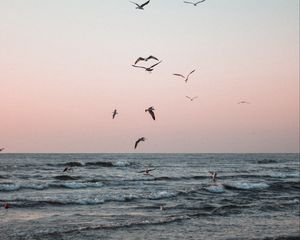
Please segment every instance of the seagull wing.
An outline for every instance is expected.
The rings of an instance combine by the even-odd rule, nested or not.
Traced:
[[[130,2],[134,4],[138,7],[140,7],[140,5],[134,2],[130,1]]]
[[[150,0],[144,3],[140,6],[141,8],[147,5],[148,3],[149,5]]]
[[[151,169],[148,169],[148,172],[155,170],[155,168]]]
[[[196,71],[195,70],[191,71],[188,75],[187,77],[188,79],[190,75]]]
[[[178,76],[184,78],[186,78],[181,74],[174,73],[173,75]]]
[[[188,96],[186,96],[187,98],[191,100],[192,98]]]
[[[133,67],[146,69],[148,68],[142,66],[132,65]]]
[[[196,5],[205,1],[207,0],[201,0],[203,1],[199,1],[195,3]]]
[[[135,148],[134,146],[135,150],[138,145],[140,141],[145,141],[145,138],[143,137],[139,138],[135,143]]]
[[[139,141],[140,143],[140,139],[136,141],[135,144],[134,148],[136,149],[136,146],[137,148]]]
[[[159,61],[159,59],[154,56],[150,55],[146,60],[146,61],[150,59],[153,59]]]
[[[146,59],[142,57],[139,57],[135,62],[134,64],[136,65],[139,61],[145,61]]]
[[[196,96],[192,98],[193,100],[199,97],[197,96]]]
[[[155,120],[155,116],[154,111],[150,108],[149,107],[148,111],[151,116],[153,119],[154,120]]]
[[[149,67],[149,69],[151,69],[162,62],[163,61],[159,61],[159,62]]]
[[[183,2],[189,4],[195,4],[193,2],[185,1]]]

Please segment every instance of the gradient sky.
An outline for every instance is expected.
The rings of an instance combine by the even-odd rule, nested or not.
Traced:
[[[126,0],[0,0],[0,146],[6,147],[6,152],[134,152],[133,145],[137,138],[145,136],[147,141],[139,145],[137,152],[299,152],[299,0],[208,0],[197,7],[185,4],[180,0],[152,0],[144,11],[135,10],[134,5]],[[150,53],[164,61],[150,74],[130,66],[138,56],[148,56]],[[175,71],[185,74],[196,68],[187,85],[183,80],[172,75]],[[158,121],[152,121],[144,109],[154,105]],[[116,107],[120,113],[115,120],[111,120],[111,113]],[[185,95],[200,97],[191,103]],[[242,100],[250,101],[248,105],[236,104]]]

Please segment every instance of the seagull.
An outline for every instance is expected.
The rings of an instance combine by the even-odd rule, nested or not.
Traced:
[[[113,112],[112,118],[113,120],[118,113],[117,110],[116,108]]]
[[[176,73],[172,74],[174,75],[185,79],[186,84],[188,80],[190,75],[196,71],[194,70],[192,70],[187,76],[186,78],[184,75]]]
[[[135,65],[131,65],[134,67],[141,68],[145,69],[145,71],[152,72],[154,67],[161,63],[163,61],[160,61],[155,64],[149,67],[139,66]]]
[[[160,211],[163,211],[164,210],[164,206],[162,205],[160,205]]]
[[[250,104],[250,102],[245,101],[242,101],[238,102],[238,104]]]
[[[138,139],[135,143],[134,149],[135,148],[136,149],[137,145],[138,147],[139,142],[144,141],[147,139],[144,137],[142,137]]]
[[[155,168],[149,169],[151,168],[147,168],[144,170],[137,173],[144,173],[144,175],[150,175],[149,172],[155,170]]]
[[[214,182],[217,180],[217,172],[215,172],[209,171],[209,173],[211,177]]]
[[[0,148],[0,152],[4,150],[6,148]]]
[[[144,10],[144,8],[143,7],[147,5],[148,3],[149,5],[150,0],[148,0],[148,1],[140,5],[140,4],[130,1],[132,3],[136,5],[137,6],[136,9]]]
[[[198,98],[198,96],[192,97],[187,96],[185,97],[191,100],[189,101],[192,101],[197,98]]]
[[[151,59],[153,59],[159,61],[159,59],[154,56],[150,55],[150,56],[146,58],[140,57],[135,61],[135,65],[140,61],[147,61]]]
[[[198,4],[203,2],[207,0],[201,0],[203,1],[199,1],[194,3],[195,2],[184,1],[184,3],[191,4],[195,6],[199,5]]]
[[[70,167],[65,167],[63,171],[63,172],[67,172],[72,171],[72,168]]]
[[[147,110],[153,119],[154,120],[155,120],[155,116],[154,111],[155,110],[154,107],[150,107],[147,109],[145,109],[145,112],[147,112]]]

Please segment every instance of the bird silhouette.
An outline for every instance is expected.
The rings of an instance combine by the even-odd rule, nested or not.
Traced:
[[[144,137],[142,137],[138,139],[135,143],[134,149],[136,149],[138,145],[141,141],[145,141],[147,139]]]
[[[6,148],[0,148],[0,152],[4,150]]]
[[[130,1],[132,3],[136,5],[136,9],[144,10],[144,5],[145,7],[148,3],[149,5],[150,0],[142,4],[140,4]]]
[[[151,173],[149,172],[155,170],[155,168],[149,169],[151,168],[147,168],[144,170],[137,173],[144,173],[144,175],[151,175],[148,173]]]
[[[147,61],[151,59],[153,59],[159,61],[159,59],[154,56],[150,55],[149,57],[145,58],[141,57],[137,58],[137,59],[134,64],[135,65],[140,61]]]
[[[245,101],[242,101],[238,102],[238,104],[250,104],[250,102]]]
[[[149,112],[149,113],[153,119],[154,120],[155,120],[155,116],[154,111],[155,110],[154,107],[150,107],[147,109],[145,109],[145,112]]]
[[[207,0],[201,0],[203,1],[194,2],[184,1],[184,3],[191,4],[195,6],[199,5],[198,4],[203,2]]]
[[[183,75],[178,73],[174,73],[173,75],[183,78],[184,78],[186,83],[187,83],[188,80],[190,75],[196,71],[194,70],[192,70],[186,77]]]
[[[192,97],[187,96],[185,97],[191,100],[189,101],[192,101],[197,98],[198,98],[198,96]]]
[[[146,70],[144,71],[152,72],[154,67],[161,63],[163,61],[160,61],[158,62],[153,65],[149,67],[140,66],[136,65],[132,65],[132,66],[138,68],[142,68]]]
[[[118,113],[117,110],[116,108],[113,112],[112,118],[113,120]]]

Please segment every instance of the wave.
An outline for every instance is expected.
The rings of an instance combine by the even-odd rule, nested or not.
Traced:
[[[71,189],[75,189],[90,188],[99,188],[103,186],[103,184],[99,182],[85,182],[87,183],[79,182],[68,182],[70,183],[56,184],[50,184],[50,186],[55,187],[67,188]]]
[[[75,177],[67,175],[60,175],[53,177],[58,180],[77,180],[81,178],[82,177],[76,176],[78,177]]]
[[[298,240],[300,239],[300,235],[291,235],[289,236],[284,236],[270,237],[266,237],[262,239],[264,240]]]
[[[140,194],[124,194],[126,195],[119,194],[97,195],[92,195],[88,196],[84,195],[67,195],[69,194],[64,195],[42,198],[19,198],[8,200],[1,200],[10,202],[12,206],[23,208],[37,206],[37,207],[47,205],[96,205],[105,203],[110,202],[126,202],[143,199],[150,200],[155,200],[172,198],[184,194],[188,194],[192,191],[184,191],[186,192],[180,191],[176,192],[162,191],[153,192],[146,195]],[[101,184],[97,185],[89,185],[91,184],[83,185],[79,185],[73,184],[75,185],[61,185],[61,187],[70,188],[75,189],[73,188],[90,187],[101,187]]]
[[[222,186],[224,185],[211,185],[213,186],[204,187],[204,191],[205,190],[212,193],[224,193],[225,191],[224,187]]]
[[[290,190],[291,191],[299,191],[300,189],[300,183],[299,181],[295,182],[290,181],[288,182],[276,182],[271,184],[271,186],[270,186],[273,191],[286,191]]]
[[[48,184],[27,184],[25,185],[21,184],[16,184],[11,183],[7,184],[0,184],[0,192],[3,191],[15,191],[23,189],[28,189],[43,190],[49,187]]]
[[[47,166],[56,167],[81,167],[85,165],[84,163],[76,161],[70,161],[72,162],[60,163],[48,163]]]
[[[93,166],[108,167],[112,167],[115,165],[111,162],[105,161],[98,161],[94,162],[86,162],[85,165],[88,166]]]
[[[279,162],[273,159],[261,159],[263,160],[259,160],[255,163],[262,164],[268,164],[277,163]]]
[[[61,238],[61,236],[79,233],[85,231],[94,231],[106,229],[107,230],[115,230],[125,228],[132,228],[140,226],[160,225],[164,224],[168,224],[180,221],[186,220],[192,218],[186,215],[180,216],[170,216],[159,218],[151,218],[144,220],[129,222],[122,223],[102,224],[98,224],[96,225],[79,227],[71,229],[60,231],[54,231],[48,232],[38,233],[33,236],[36,238],[41,238],[49,236],[51,236],[51,238]]]
[[[265,183],[256,183],[238,182],[230,182],[232,183],[227,183],[223,184],[223,185],[225,189],[236,190],[261,190],[265,189],[269,187],[269,185]]]
[[[0,184],[0,192],[3,191],[17,191],[23,189],[27,189],[42,190],[52,188],[61,188],[74,189],[93,188],[101,188],[104,184],[100,182],[69,182],[67,183],[50,183],[44,184],[36,183],[18,184],[12,183]]]

